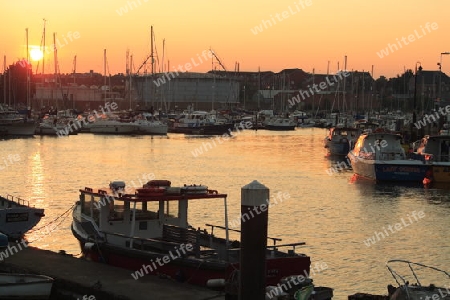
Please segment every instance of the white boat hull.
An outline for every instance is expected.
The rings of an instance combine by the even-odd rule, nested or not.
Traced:
[[[91,125],[90,130],[91,133],[108,134],[132,134],[136,132],[137,126],[134,125],[130,123],[126,123],[122,124],[112,125],[96,124]]]
[[[0,273],[0,299],[48,299],[51,293],[53,282],[53,278],[43,275],[23,274],[16,274]]]
[[[29,230],[35,226],[41,219],[44,215],[44,209],[35,208],[24,205],[6,198],[0,197],[0,231],[7,236],[12,239],[17,239],[21,237]]]

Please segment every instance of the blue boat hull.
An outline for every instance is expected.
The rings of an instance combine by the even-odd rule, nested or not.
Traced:
[[[427,165],[420,161],[403,161],[399,162],[393,161],[383,161],[367,160],[355,157],[351,151],[348,156],[355,174],[368,178],[379,181],[422,182],[425,177],[428,170],[430,170],[431,166]]]
[[[425,177],[427,172],[430,168],[430,165],[418,164],[413,164],[409,165],[401,164],[375,164],[375,168],[376,180],[383,181],[411,181],[422,182]]]

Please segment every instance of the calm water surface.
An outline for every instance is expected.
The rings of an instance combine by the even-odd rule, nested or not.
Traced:
[[[171,134],[167,137],[135,136],[107,136],[84,134],[62,138],[40,137],[0,141],[2,146],[0,161],[4,167],[0,172],[3,195],[7,193],[30,200],[32,204],[46,209],[46,216],[37,227],[47,224],[69,209],[78,198],[78,190],[86,187],[106,187],[111,180],[146,182],[147,174],[154,174],[156,178],[172,180],[172,187],[184,184],[203,184],[228,195],[228,214],[230,220],[239,218],[241,188],[255,179],[270,188],[272,195],[278,192],[289,193],[290,198],[271,207],[269,213],[269,236],[281,237],[284,243],[304,241],[307,245],[296,249],[311,256],[313,266],[317,263],[328,268],[312,276],[317,284],[335,288],[335,299],[346,299],[347,295],[359,292],[386,293],[386,285],[394,282],[385,266],[386,260],[399,258],[422,262],[449,270],[450,248],[450,197],[448,189],[425,189],[419,185],[413,186],[378,184],[355,178],[349,170],[329,176],[326,171],[336,162],[344,159],[327,157],[322,143],[326,130],[313,128],[296,130],[292,132],[245,131],[226,141],[213,140],[209,137],[193,137]],[[81,252],[70,230],[71,215],[64,219],[57,219],[57,229],[47,235],[35,231],[27,236],[35,246],[56,251],[63,250],[75,255]],[[192,226],[204,228],[206,223],[224,225],[224,209],[222,200],[201,200],[191,203],[189,221]],[[363,241],[386,229],[389,234],[367,247]],[[10,155],[18,155],[20,161],[7,165],[3,162]],[[403,221],[407,225],[398,230],[389,231],[387,227]],[[411,214],[423,211],[423,218],[414,219]],[[203,146],[203,153],[194,157],[195,149]]]

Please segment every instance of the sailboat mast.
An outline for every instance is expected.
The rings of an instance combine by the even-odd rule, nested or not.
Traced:
[[[58,66],[57,55],[56,38],[56,33],[53,33],[54,56],[54,71],[55,87],[57,90],[58,86],[58,81],[57,74]],[[57,95],[55,99],[56,103],[55,104],[57,110],[58,106],[58,99]]]
[[[26,69],[27,76],[26,89],[26,93],[27,109],[30,109],[30,71],[31,67],[30,64],[30,60],[29,56],[30,54],[29,50],[28,33],[28,28],[26,28],[26,48],[27,53],[26,64],[27,62]]]
[[[103,86],[104,92],[104,101],[106,104],[106,89],[107,85],[106,72],[106,49],[104,49],[104,55],[103,59],[104,63],[104,88]]]
[[[3,66],[3,103],[6,104],[6,55],[4,55]]]
[[[43,19],[44,23],[43,36],[43,46],[42,51],[43,55],[42,60],[42,75],[44,75],[45,56],[46,49],[45,46],[46,28],[45,25],[46,27],[46,19]]]
[[[151,78],[153,78],[154,74],[154,55],[153,34],[153,26],[151,26]],[[151,92],[152,90],[151,97],[151,106],[153,107],[153,99],[155,94],[154,91],[154,86],[151,85]]]

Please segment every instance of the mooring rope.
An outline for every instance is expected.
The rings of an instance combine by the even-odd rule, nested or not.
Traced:
[[[61,219],[53,228],[52,230],[47,230],[44,234],[37,238],[31,241],[28,241],[28,244],[32,243],[38,240],[39,240],[45,236],[56,230],[63,221],[68,217],[69,213],[73,208],[76,205],[74,204],[68,209],[60,215],[53,220],[46,224],[40,227],[33,229],[32,229],[26,233],[34,233],[38,231],[40,231],[45,228],[47,228],[51,225],[55,223],[60,219]]]

